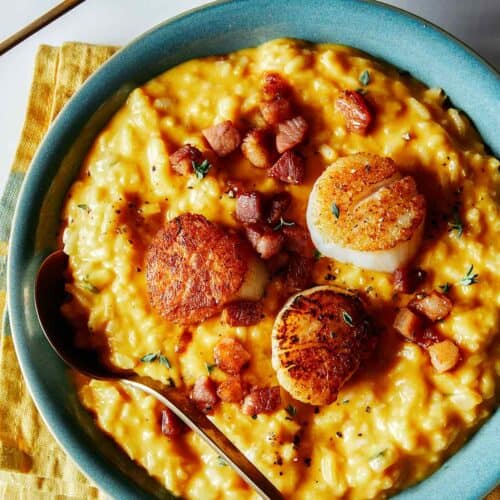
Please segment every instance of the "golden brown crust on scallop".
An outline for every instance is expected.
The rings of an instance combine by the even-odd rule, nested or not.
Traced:
[[[248,268],[248,262],[253,258],[253,254],[247,243],[236,235],[209,221],[201,215],[186,213],[170,221],[154,237],[146,253],[146,275],[150,304],[166,319],[175,323],[190,324],[199,322],[222,311],[225,304],[233,300],[244,281]]]
[[[414,180],[411,176],[402,177],[392,159],[365,153],[361,153],[341,158],[325,170],[315,189],[317,200],[315,205],[313,217],[325,238],[345,247],[361,251],[388,250],[403,242],[410,240],[421,225],[425,217],[425,199],[418,191]],[[338,207],[338,217],[332,213],[333,202]]]
[[[345,290],[336,287],[320,286],[299,293],[291,298],[279,314],[273,328],[273,366],[276,371],[280,383],[296,400],[315,405],[325,405],[334,402],[343,384],[347,381],[374,349],[377,339],[375,330],[359,298]]]

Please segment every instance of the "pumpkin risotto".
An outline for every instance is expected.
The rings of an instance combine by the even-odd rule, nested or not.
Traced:
[[[425,87],[411,76],[352,48],[282,39],[227,55],[192,60],[171,69],[134,91],[95,141],[66,199],[62,238],[72,278],[66,286],[71,298],[62,308],[76,329],[78,343],[98,349],[106,363],[152,377],[191,394],[194,401],[288,498],[383,498],[425,478],[462,444],[494,409],[500,366],[498,277],[500,273],[498,198],[499,161],[491,156],[465,115],[449,105],[442,89]],[[196,435],[186,429],[152,396],[112,383],[75,376],[81,401],[95,416],[96,422],[137,462],[175,494],[190,498],[257,498],[256,494]]]

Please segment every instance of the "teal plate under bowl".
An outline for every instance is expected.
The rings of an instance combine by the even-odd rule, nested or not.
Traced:
[[[439,29],[420,19],[379,3],[351,0],[236,0],[218,3],[185,14],[160,25],[134,41],[114,56],[88,80],[62,111],[40,147],[24,182],[14,218],[9,251],[8,274],[8,304],[15,347],[27,385],[44,420],[60,444],[86,474],[109,495],[121,499],[144,498],[171,498],[170,494],[164,490],[94,425],[91,418],[80,406],[66,369],[45,341],[36,318],[33,295],[35,274],[42,258],[57,245],[55,239],[63,199],[93,139],[123,102],[130,90],[180,62],[197,57],[225,53],[281,37],[293,37],[318,42],[332,42],[356,47],[408,71],[428,85],[444,88],[456,107],[462,109],[471,117],[483,138],[497,156],[500,152],[500,83],[498,74],[470,50]],[[498,410],[466,445],[427,480],[397,495],[402,499],[477,500],[500,482],[500,414]]]

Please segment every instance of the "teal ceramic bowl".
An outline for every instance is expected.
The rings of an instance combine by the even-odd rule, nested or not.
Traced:
[[[354,46],[410,72],[428,85],[443,87],[456,106],[468,113],[495,154],[500,155],[500,83],[498,74],[470,50],[439,29],[420,19],[379,3],[350,0],[236,0],[212,4],[168,21],[137,39],[117,54],[86,82],[61,113],[44,140],[24,182],[13,223],[9,253],[8,272],[9,315],[16,349],[26,382],[41,415],[61,445],[87,476],[112,497],[124,499],[171,496],[129,459],[116,445],[94,426],[88,414],[81,409],[66,369],[45,341],[36,318],[33,295],[35,273],[43,257],[56,246],[55,239],[63,197],[71,183],[92,140],[124,100],[130,90],[180,62],[196,57],[223,53],[258,44],[277,37],[294,37],[317,42],[331,42]],[[427,480],[397,496],[402,499],[478,499],[500,482],[500,414],[498,410],[466,445]]]

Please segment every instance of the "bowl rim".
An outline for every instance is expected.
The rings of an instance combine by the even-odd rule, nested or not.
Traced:
[[[43,198],[48,186],[43,177],[47,170],[47,163],[51,156],[52,142],[61,142],[63,137],[62,130],[69,123],[74,123],[79,112],[77,103],[88,93],[94,92],[99,80],[117,64],[131,49],[165,28],[195,16],[233,4],[252,4],[255,0],[217,0],[183,12],[162,22],[141,34],[119,50],[91,76],[65,105],[48,130],[37,150],[20,190],[12,222],[7,261],[7,309],[15,348],[25,383],[41,418],[65,453],[72,458],[80,470],[103,490],[106,494],[123,498],[139,498],[133,490],[131,483],[112,471],[104,462],[97,463],[93,454],[84,448],[81,442],[61,417],[53,413],[47,402],[47,395],[38,374],[30,364],[24,330],[24,311],[22,268],[25,243],[31,238],[23,224],[33,212],[33,200]],[[398,22],[407,23],[411,20],[433,31],[441,41],[464,50],[468,56],[480,64],[479,69],[498,79],[499,72],[487,61],[464,43],[443,29],[416,15],[394,6],[385,4],[377,0],[334,0],[349,5],[365,4],[392,14]],[[474,498],[492,489],[500,482],[500,452],[488,454],[487,458],[493,461],[492,467],[478,477],[482,481],[480,486],[474,487],[458,474],[454,480],[464,494],[463,498]],[[494,440],[500,430],[500,411],[491,414],[489,419],[456,454],[476,443],[475,453],[484,453],[483,449],[477,445],[477,441]],[[416,485],[399,493],[398,498],[419,498],[418,487],[427,483],[450,463],[447,459],[438,471]],[[498,467],[499,472],[495,472],[495,463]]]

